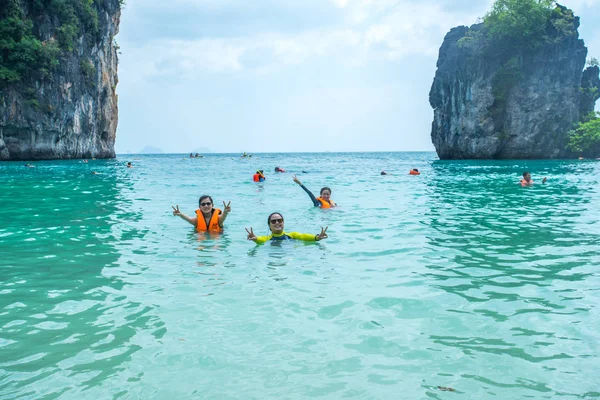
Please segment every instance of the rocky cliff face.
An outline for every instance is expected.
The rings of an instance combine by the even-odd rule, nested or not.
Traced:
[[[484,24],[453,28],[446,36],[440,49],[436,75],[430,93],[430,104],[435,109],[431,137],[440,159],[527,159],[566,158],[573,155],[566,149],[567,133],[586,114],[593,111],[595,102],[600,96],[600,84],[598,67],[591,67],[583,71],[588,50],[578,36],[579,19],[575,16],[571,21],[573,30],[571,34],[556,33],[551,41],[532,51],[523,51],[512,54],[495,55],[485,34]]]
[[[118,117],[116,86],[118,81],[117,72],[117,46],[114,40],[119,28],[120,14],[120,0],[103,0],[97,3],[99,33],[96,39],[90,39],[84,35],[77,40],[74,51],[61,56],[59,65],[45,80],[22,82],[10,85],[0,89],[0,160],[30,160],[86,158],[115,158],[114,146]],[[58,24],[53,18],[36,19],[36,29],[43,41],[54,40]]]

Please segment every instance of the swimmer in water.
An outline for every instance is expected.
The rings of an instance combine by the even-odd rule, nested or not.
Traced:
[[[308,242],[316,242],[324,239],[328,237],[326,233],[328,227],[322,228],[320,233],[315,235],[306,233],[291,232],[287,233],[284,230],[284,218],[280,213],[274,212],[268,216],[268,225],[272,235],[264,236],[256,236],[251,226],[250,229],[245,228],[248,235],[247,240],[253,241],[257,244],[263,244],[268,241],[280,241],[293,239]]]
[[[213,208],[213,201],[211,197],[212,196],[204,195],[199,198],[199,209],[195,211],[197,217],[190,217],[180,212],[178,205],[173,207],[173,216],[178,216],[194,226],[198,232],[206,232],[221,233],[223,230],[224,223],[231,210],[230,201],[227,204],[223,201],[223,211],[217,208]]]
[[[293,175],[294,182],[298,184],[309,196],[313,202],[315,207],[328,208],[336,207],[338,205],[334,201],[330,199],[331,194],[331,190],[329,187],[325,187],[321,188],[320,193],[320,197],[316,198],[311,191],[306,188],[297,178],[296,175]]]
[[[420,175],[420,171],[419,173],[418,169],[415,168],[409,171],[409,175]]]
[[[130,162],[127,163],[127,168],[133,168],[132,163]]]
[[[266,178],[264,175],[264,171],[262,170],[257,170],[255,174],[253,176],[253,181],[256,182],[262,182],[266,180]]]
[[[277,166],[276,168],[275,166],[275,172],[283,173],[286,172],[286,171]]]
[[[527,171],[523,172],[523,179],[521,179],[519,183],[522,187],[530,186],[535,183],[534,182],[531,178],[531,174]],[[546,184],[544,183],[548,180],[547,179],[545,176],[542,180],[542,184]]]

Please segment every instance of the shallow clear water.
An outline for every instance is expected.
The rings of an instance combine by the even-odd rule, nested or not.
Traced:
[[[436,161],[433,153],[260,154],[246,160],[230,155],[208,155],[199,160],[179,155],[135,156],[109,161],[37,162],[35,168],[25,168],[22,163],[0,163],[0,398],[71,399],[121,398],[125,399],[354,398],[358,399],[423,398],[599,398],[600,353],[600,216],[599,161]],[[211,194],[217,205],[231,200],[232,209],[223,236],[208,238],[171,213],[171,204],[192,216],[201,194]],[[296,242],[259,246],[247,241],[244,227],[252,226],[257,234],[267,234],[267,215],[274,210],[284,214],[286,231],[318,233],[321,226],[328,226],[329,239],[315,244]],[[316,194],[321,186],[330,186],[339,209],[315,210],[306,194],[291,181],[293,171]],[[549,183],[521,189],[517,183],[526,168],[538,182],[546,175]],[[257,167],[266,170],[267,182],[256,184],[250,178]],[[414,166],[423,172],[417,177],[406,175]],[[273,174],[275,165],[289,170],[287,174]],[[124,168],[125,161],[133,161],[134,169]],[[395,175],[380,176],[382,168]],[[454,388],[451,394],[438,386]]]

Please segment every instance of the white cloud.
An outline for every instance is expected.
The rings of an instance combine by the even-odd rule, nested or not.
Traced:
[[[156,40],[140,48],[132,48],[125,56],[136,60],[136,75],[140,80],[143,76],[180,75],[196,74],[202,71],[215,72],[232,72],[253,71],[263,73],[275,71],[290,65],[297,65],[316,57],[333,57],[349,66],[362,65],[372,59],[389,59],[396,60],[415,54],[436,55],[445,33],[453,26],[474,23],[477,15],[463,12],[450,13],[437,4],[425,3],[416,4],[406,0],[356,0],[352,2],[345,0],[331,0],[341,7],[346,7],[345,12],[353,19],[358,15],[364,15],[362,26],[351,25],[344,29],[310,30],[295,34],[270,33],[253,36],[229,38],[205,38],[198,40]],[[253,60],[249,64],[244,60]],[[192,0],[178,0],[188,2]]]

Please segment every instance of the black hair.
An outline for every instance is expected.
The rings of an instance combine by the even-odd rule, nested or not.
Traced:
[[[276,214],[281,216],[281,219],[284,220],[284,218],[282,214],[278,212],[275,212],[271,213],[268,217],[268,225],[270,225],[270,221],[272,216]]]
[[[212,197],[208,195],[202,195],[199,199],[199,206],[202,201],[203,200],[207,198],[210,199],[211,203],[215,204],[214,203]]]
[[[523,176],[524,178],[526,174],[531,174],[527,171],[525,171],[523,172]]]
[[[329,187],[323,187],[322,189],[321,187],[320,194],[321,196],[324,190],[328,190],[330,193],[330,195],[332,191],[331,190]]]
[[[413,171],[418,172],[419,172],[417,168],[414,168]]]

